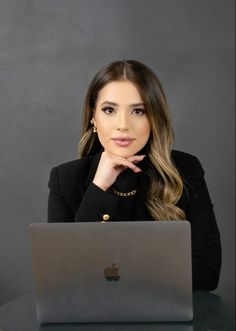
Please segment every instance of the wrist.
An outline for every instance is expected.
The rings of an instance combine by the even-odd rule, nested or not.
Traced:
[[[93,180],[93,184],[94,184],[98,187],[104,191],[106,191],[108,188],[108,186],[101,184],[103,183],[98,183],[100,182],[96,180]]]

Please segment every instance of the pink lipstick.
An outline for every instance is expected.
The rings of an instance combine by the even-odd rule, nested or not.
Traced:
[[[135,139],[130,137],[113,137],[115,138],[111,138],[118,146],[125,147],[131,144]]]

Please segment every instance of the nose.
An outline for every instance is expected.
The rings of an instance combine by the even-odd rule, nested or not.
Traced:
[[[127,115],[125,112],[124,113],[120,113],[117,119],[116,128],[119,132],[120,131],[124,132],[129,130],[128,126],[129,126]]]

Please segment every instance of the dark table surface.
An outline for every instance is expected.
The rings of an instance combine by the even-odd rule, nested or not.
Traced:
[[[5,304],[0,307],[0,331],[50,331],[64,331],[68,330],[91,331],[131,331],[135,330],[140,331],[156,330],[165,331],[235,331],[234,307],[225,302],[223,298],[215,294],[201,291],[194,293],[193,299],[194,315],[194,319],[192,322],[184,323],[110,323],[90,324],[86,323],[78,324],[49,324],[40,326],[36,319],[34,296],[30,295],[26,295],[15,299]]]

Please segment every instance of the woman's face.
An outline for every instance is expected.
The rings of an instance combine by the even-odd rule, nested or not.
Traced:
[[[96,106],[94,113],[94,124],[97,128],[97,132],[99,140],[105,151],[125,158],[134,155],[142,149],[149,139],[151,127],[145,111],[145,106],[139,92],[133,83],[129,81],[114,81],[104,86],[100,91],[98,95]]]

